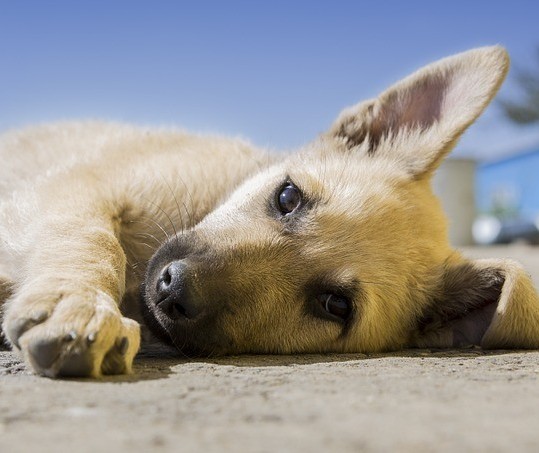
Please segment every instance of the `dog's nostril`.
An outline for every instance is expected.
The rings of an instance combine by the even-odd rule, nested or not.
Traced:
[[[162,278],[162,285],[167,287],[170,286],[171,280],[172,282],[172,276],[170,272],[170,267],[168,267],[163,271]]]
[[[170,280],[167,284],[166,279],[164,279],[160,278],[157,283],[156,285],[157,295],[157,299],[156,301],[158,305],[170,295],[170,291],[168,291],[168,290],[170,286]]]
[[[156,285],[156,289],[158,296],[158,303],[166,298],[175,289],[173,285],[177,284],[180,277],[181,269],[179,269],[176,263],[172,263],[165,267],[159,276]]]

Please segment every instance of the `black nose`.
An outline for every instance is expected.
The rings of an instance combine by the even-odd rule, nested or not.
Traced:
[[[174,320],[184,318],[192,319],[197,317],[202,312],[202,303],[195,293],[192,286],[190,277],[189,266],[182,259],[171,263],[163,269],[157,280],[156,287],[156,304],[160,310]]]

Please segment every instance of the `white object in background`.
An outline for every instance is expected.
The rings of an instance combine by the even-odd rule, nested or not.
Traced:
[[[448,231],[450,243],[454,246],[459,246],[472,245],[474,242],[472,234],[472,226],[476,217],[475,194],[475,177],[476,163],[473,159],[453,158],[448,158],[443,163],[438,170],[433,180],[433,189],[435,194],[441,199],[443,207],[447,215],[449,223],[449,229]]]
[[[491,244],[495,242],[499,236],[502,228],[502,224],[500,220],[492,216],[484,215],[478,217],[473,224],[472,231],[475,242],[479,244],[484,245]]]

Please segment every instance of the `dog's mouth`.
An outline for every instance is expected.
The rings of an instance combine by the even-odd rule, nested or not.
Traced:
[[[140,310],[145,324],[157,339],[167,344],[174,346],[174,344],[169,334],[169,329],[165,328],[166,323],[166,319],[159,319],[151,308],[154,305],[150,299],[146,292],[146,282],[141,284],[139,301],[140,305]]]
[[[208,320],[202,321],[195,321],[184,318],[172,319],[167,315],[158,309],[154,300],[149,297],[145,289],[147,283],[144,283],[141,288],[140,297],[141,311],[144,322],[154,337],[160,341],[173,347],[187,357],[205,357],[213,355],[222,355],[221,348],[214,339],[215,334],[209,335],[204,334],[208,331]]]

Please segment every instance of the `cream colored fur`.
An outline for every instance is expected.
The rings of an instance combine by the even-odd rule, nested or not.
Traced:
[[[376,99],[345,110],[328,132],[292,156],[270,155],[241,140],[195,136],[172,130],[150,130],[97,122],[53,124],[5,134],[0,140],[0,294],[5,300],[3,329],[7,338],[37,372],[49,376],[129,372],[140,343],[139,324],[123,315],[137,313],[132,306],[150,258],[165,241],[170,248],[191,237],[211,259],[208,269],[201,268],[197,283],[202,294],[206,285],[221,285],[223,293],[235,295],[219,301],[231,308],[218,318],[211,353],[271,352],[378,351],[413,346],[452,347],[479,337],[484,347],[539,347],[539,299],[527,274],[516,263],[504,260],[468,262],[448,246],[444,213],[429,186],[433,172],[458,139],[496,94],[508,70],[508,58],[503,48],[495,47],[472,50],[434,63],[398,83]],[[345,324],[305,314],[309,303],[302,289],[324,278],[336,286],[355,285],[353,316]],[[285,179],[294,182],[311,203],[300,213],[281,218],[267,205]],[[228,276],[222,281],[212,266]]]
[[[138,292],[145,265],[165,234],[175,234],[174,229],[189,228],[206,215],[227,192],[268,160],[243,141],[206,137],[202,138],[175,131],[149,131],[118,124],[87,122],[48,125],[5,134],[0,143],[0,157],[7,165],[2,167],[0,217],[0,262],[5,286],[11,288],[13,296],[7,301],[3,325],[7,336],[22,352],[33,367],[44,374],[54,376],[61,372],[62,359],[49,369],[40,368],[29,351],[29,345],[41,338],[64,338],[73,331],[78,339],[67,344],[65,355],[84,348],[89,334],[96,334],[91,350],[91,375],[98,376],[103,372],[128,372],[139,345],[139,325],[120,314],[120,300]],[[116,342],[128,337],[129,347],[118,367],[113,353],[109,365],[105,358]],[[9,335],[25,324],[34,325],[16,342]],[[127,312],[133,311],[125,300]],[[181,204],[177,210],[175,198]]]

